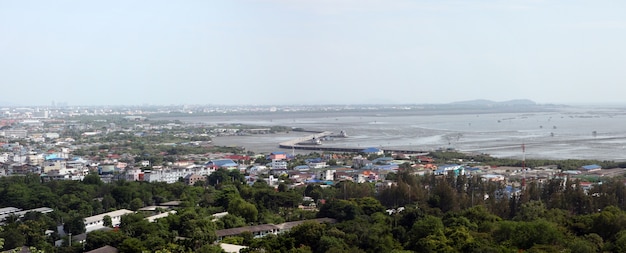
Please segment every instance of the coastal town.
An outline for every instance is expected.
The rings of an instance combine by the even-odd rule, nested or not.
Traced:
[[[274,132],[294,130],[287,127],[278,128],[221,124],[212,125],[192,123],[186,124],[179,121],[151,121],[147,116],[164,110],[149,112],[142,110],[78,110],[68,111],[31,108],[4,108],[0,117],[0,134],[2,151],[0,155],[0,176],[14,176],[35,173],[45,181],[56,180],[82,180],[87,174],[98,174],[106,183],[118,180],[174,183],[180,180],[192,185],[219,169],[236,170],[246,175],[249,183],[264,180],[274,187],[288,178],[291,188],[304,184],[348,180],[360,183],[367,182],[384,182],[386,174],[409,168],[416,175],[434,174],[443,176],[449,173],[480,177],[490,180],[501,181],[517,188],[522,179],[542,181],[555,177],[587,175],[594,176],[618,175],[624,171],[592,164],[565,170],[555,165],[532,167],[491,166],[461,159],[436,160],[426,151],[414,151],[394,152],[375,147],[365,148],[343,148],[352,152],[324,152],[323,148],[317,147],[308,155],[290,153],[289,149],[306,147],[306,142],[316,137],[305,137],[292,141],[276,143],[276,152],[256,154],[241,147],[232,147],[216,151],[211,141],[211,136],[270,134]],[[152,145],[172,149],[172,155],[166,151],[155,154],[139,154],[127,143],[131,140],[154,139],[153,136],[170,136],[170,142],[159,142]],[[177,147],[186,150],[178,155]],[[341,137],[347,137],[347,133],[341,132]],[[80,117],[93,117],[82,121]],[[100,114],[103,119],[93,119]],[[322,136],[331,132],[311,136]]]
[[[220,147],[212,144],[212,136],[270,135],[274,133],[295,130],[286,126],[250,126],[239,124],[213,124],[185,123],[178,120],[153,119],[154,112],[139,110],[81,110],[25,108],[5,108],[0,111],[0,177],[37,177],[40,182],[98,180],[106,184],[118,184],[125,182],[135,182],[177,184],[200,187],[220,184],[219,179],[214,183],[207,182],[220,173],[235,173],[242,176],[242,183],[252,186],[262,184],[279,191],[309,187],[332,188],[347,182],[371,186],[375,195],[399,186],[398,175],[404,173],[420,177],[445,178],[449,177],[473,179],[498,185],[497,192],[481,195],[482,201],[498,198],[518,199],[529,183],[539,187],[555,179],[565,181],[574,179],[586,194],[592,194],[592,189],[603,183],[600,179],[624,175],[625,169],[614,167],[605,168],[598,164],[582,164],[576,167],[564,167],[557,164],[546,164],[539,166],[527,166],[523,160],[520,166],[503,166],[481,161],[487,154],[465,154],[452,150],[410,151],[386,150],[374,147],[335,150],[318,148],[308,153],[301,153],[316,138],[333,135],[329,132],[319,133],[276,144],[276,152],[256,153],[243,147]],[[87,243],[87,234],[94,231],[109,230],[120,227],[124,215],[141,214],[149,223],[177,213],[181,203],[180,199],[164,199],[160,201],[137,201],[128,209],[104,210],[82,218],[84,230],[79,234],[73,234],[60,223],[56,230],[41,231],[46,235],[56,234],[55,246]],[[216,230],[215,242],[244,233],[251,233],[256,237],[283,233],[305,221],[334,224],[335,219],[326,217],[275,224],[253,223],[249,225]],[[44,214],[55,212],[53,208],[46,206],[34,208],[22,206],[0,207],[0,222],[23,218],[27,213],[34,212]],[[298,209],[317,213],[327,200],[318,194],[304,195],[295,203]],[[245,246],[221,243],[226,252],[236,252]],[[212,215],[215,222],[229,213],[223,210]],[[405,209],[386,209],[389,215]],[[344,132],[339,132],[339,138],[351,138]],[[298,155],[288,149],[299,149]]]

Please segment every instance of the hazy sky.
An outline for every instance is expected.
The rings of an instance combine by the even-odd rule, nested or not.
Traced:
[[[210,0],[188,1],[127,0],[119,1],[7,0],[0,3],[0,102],[24,105],[47,105],[53,102],[65,102],[70,105],[155,104],[344,104],[367,103],[440,103],[478,99],[504,100],[526,98],[542,103],[626,103],[626,1],[568,1],[464,0],[455,1],[325,0]]]

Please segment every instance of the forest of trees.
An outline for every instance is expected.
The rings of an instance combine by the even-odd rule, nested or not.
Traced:
[[[24,246],[33,246],[46,252],[81,252],[107,245],[115,246],[122,252],[223,252],[215,243],[215,230],[258,224],[277,223],[321,217],[335,218],[338,223],[331,224],[305,223],[286,233],[256,239],[248,232],[224,241],[249,246],[246,252],[520,252],[626,252],[626,187],[622,178],[606,179],[586,192],[576,180],[554,179],[542,184],[531,182],[519,193],[511,195],[501,183],[481,180],[477,177],[457,176],[414,176],[407,170],[394,175],[395,184],[377,190],[373,183],[340,182],[330,187],[311,185],[290,189],[284,185],[276,189],[260,181],[251,186],[245,183],[245,178],[236,171],[219,170],[211,175],[205,183],[194,185],[119,181],[111,184],[103,184],[96,175],[89,176],[83,181],[62,181],[42,182],[37,175],[0,178],[0,205],[28,209],[46,206],[56,210],[49,214],[29,213],[21,219],[10,217],[0,232],[4,250]],[[54,247],[53,242],[61,238],[56,232],[51,236],[43,235],[45,230],[56,230],[57,225],[64,223],[66,232],[78,234],[84,231],[83,218],[108,211],[124,208],[134,210],[149,205],[155,205],[172,200],[181,200],[178,213],[151,223],[143,218],[149,214],[139,213],[123,216],[120,229],[90,232],[84,245],[77,244]],[[297,209],[304,196],[312,197],[316,203],[320,203],[318,212]],[[228,216],[214,222],[211,214],[228,210]]]

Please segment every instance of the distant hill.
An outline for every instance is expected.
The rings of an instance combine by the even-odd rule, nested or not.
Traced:
[[[504,101],[500,102],[482,99],[477,99],[479,100],[473,100],[456,102],[450,103],[450,105],[454,105],[475,106],[532,106],[537,105],[534,101],[526,99],[520,99]]]

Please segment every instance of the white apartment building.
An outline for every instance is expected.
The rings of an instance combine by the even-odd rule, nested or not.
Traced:
[[[1,154],[0,155],[0,163],[8,163],[10,161],[12,162],[13,161],[12,156],[13,158],[13,154],[7,153],[3,153]]]
[[[45,138],[50,139],[56,139],[60,138],[60,134],[59,133],[55,133],[49,132],[51,133],[45,133],[44,136]]]
[[[311,162],[306,164],[311,168],[315,169],[319,169],[328,167],[327,163],[322,161],[318,162]]]
[[[328,181],[333,181],[335,176],[336,170],[326,170],[321,172],[320,173],[320,178],[318,179]]]
[[[215,170],[209,167],[195,167],[193,168],[181,168],[161,169],[148,171],[144,171],[144,181],[151,182],[160,182],[173,183],[177,182],[180,178],[184,178],[188,176],[193,174],[203,176],[208,176]]]
[[[142,178],[143,180],[143,177],[141,176],[143,173],[141,169],[136,169],[132,168],[134,169],[127,169],[126,172],[126,177],[125,177],[127,181],[141,181]]]
[[[273,160],[270,164],[271,169],[274,170],[287,170],[287,165],[288,165],[287,161],[283,160]]]

